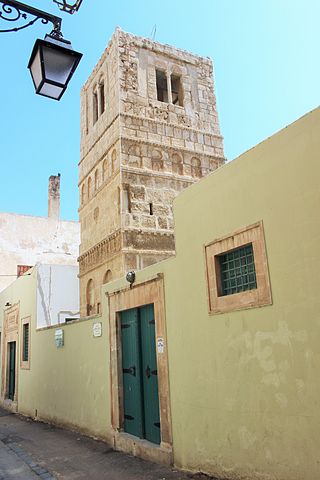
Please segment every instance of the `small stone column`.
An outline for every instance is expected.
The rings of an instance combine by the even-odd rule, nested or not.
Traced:
[[[49,177],[48,194],[48,217],[57,220],[59,220],[60,216],[60,174],[59,172],[57,176],[53,175]]]

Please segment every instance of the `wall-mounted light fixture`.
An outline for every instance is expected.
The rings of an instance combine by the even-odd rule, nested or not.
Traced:
[[[6,302],[5,307],[6,308],[13,306],[12,305],[10,302]]]
[[[44,40],[37,39],[33,48],[28,65],[37,94],[51,98],[56,100],[60,100],[66,89],[68,84],[80,61],[82,54],[73,50],[70,41],[64,39],[61,30],[62,19],[56,16],[14,0],[0,0],[0,19],[12,22],[17,22],[26,20],[26,23],[9,29],[0,30],[0,33],[15,32],[33,25],[37,20],[41,20],[42,24],[52,23],[53,29],[49,35],[46,35]],[[80,6],[82,0],[74,5],[72,11],[72,6],[66,2],[57,2],[62,10],[74,13]],[[30,21],[28,15],[35,17]]]
[[[135,280],[136,275],[134,271],[129,271],[126,275],[126,279],[129,283],[131,288]]]

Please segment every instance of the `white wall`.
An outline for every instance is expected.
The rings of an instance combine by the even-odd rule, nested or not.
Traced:
[[[9,285],[16,279],[17,271],[17,265],[28,265],[33,266],[39,262],[47,264],[56,264],[77,265],[77,258],[79,254],[80,232],[80,227],[79,222],[71,221],[61,221],[50,218],[24,215],[20,215],[12,213],[0,213],[0,292]]]
[[[79,318],[79,290],[78,267],[69,265],[38,265],[37,292],[37,328],[45,327],[58,324],[65,322],[65,318]]]

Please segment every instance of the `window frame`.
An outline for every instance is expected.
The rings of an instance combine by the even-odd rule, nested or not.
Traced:
[[[21,319],[21,338],[20,359],[20,365],[21,369],[30,369],[30,363],[31,349],[30,351],[31,343],[31,317],[29,316]],[[28,323],[28,360],[24,360],[24,347],[25,343],[24,334],[24,326],[27,325]]]
[[[231,234],[215,240],[205,245],[204,250],[206,270],[208,305],[209,314],[217,314],[229,312],[236,310],[254,308],[272,304],[272,299],[264,234],[263,223],[264,222],[260,221],[256,223],[236,231]],[[219,256],[242,247],[249,244],[252,244],[256,277],[257,288],[252,289],[228,295],[221,295],[221,277]]]

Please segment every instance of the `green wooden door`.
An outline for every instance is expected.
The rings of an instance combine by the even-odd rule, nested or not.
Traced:
[[[124,429],[125,431],[141,438],[144,437],[142,404],[141,375],[140,346],[138,313],[138,309],[131,309],[121,313],[121,327],[122,349],[123,394],[124,400]]]
[[[160,444],[160,425],[159,408],[158,385],[156,354],[155,323],[154,314],[154,309],[153,305],[147,305],[140,308],[140,319],[142,362],[144,414],[145,438],[154,443]]]
[[[125,311],[121,313],[121,332],[122,354],[124,420],[124,429],[125,431],[141,438],[145,438],[154,443],[160,444],[160,427],[157,370],[156,357],[155,327],[154,312],[153,305],[147,305],[142,307]]]
[[[16,342],[9,342],[8,347],[9,345],[8,354],[9,358],[8,373],[9,377],[8,378],[8,398],[12,400],[14,400],[15,390],[15,381],[16,359]]]

